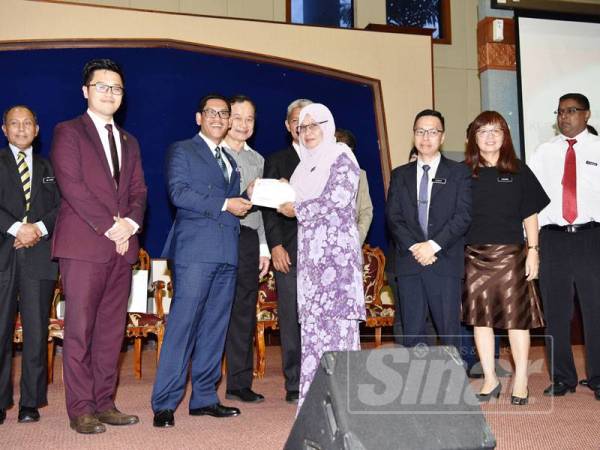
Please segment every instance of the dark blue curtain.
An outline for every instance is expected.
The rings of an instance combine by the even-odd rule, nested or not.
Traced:
[[[209,55],[185,50],[162,48],[81,48],[77,49],[53,49],[0,52],[1,111],[14,104],[27,104],[38,114],[41,134],[35,144],[36,150],[45,155],[49,153],[55,124],[84,113],[86,106],[81,89],[81,69],[87,60],[98,57],[109,57],[120,63],[124,69],[126,92],[124,103],[116,117],[117,122],[137,137],[140,143],[146,180],[149,189],[147,213],[141,242],[153,258],[159,256],[172,221],[173,213],[167,197],[164,174],[164,157],[170,143],[193,136],[198,131],[194,116],[199,99],[207,93],[218,92],[228,96],[241,93],[251,96],[257,104],[257,125],[251,145],[264,156],[283,148],[289,140],[284,126],[287,104],[300,97],[323,103],[332,109],[338,127],[351,130],[357,136],[357,157],[362,168],[366,169],[375,212],[368,242],[372,245],[385,247],[384,224],[384,190],[377,138],[373,93],[370,86],[312,73],[288,68],[278,64],[269,64],[231,57]]]

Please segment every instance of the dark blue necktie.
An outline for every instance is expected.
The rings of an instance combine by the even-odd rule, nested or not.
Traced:
[[[226,182],[230,181],[229,180],[229,176],[227,168],[222,156],[220,147],[217,146],[215,149],[215,157],[221,169]]]
[[[431,166],[427,165],[422,165],[423,173],[420,183],[418,199],[418,215],[419,223],[426,239],[427,239],[428,235],[427,229],[428,203],[428,172]]]

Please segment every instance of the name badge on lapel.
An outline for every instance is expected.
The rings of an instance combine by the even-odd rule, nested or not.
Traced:
[[[587,161],[586,159],[586,163],[587,165],[598,166],[598,163],[591,161]]]
[[[447,182],[446,178],[433,178],[432,181],[433,184],[446,184]]]
[[[55,177],[53,176],[49,177],[43,177],[42,181],[44,184],[51,183],[55,183]]]
[[[502,183],[512,183],[513,181],[513,177],[509,175],[502,175],[497,178],[497,182]]]

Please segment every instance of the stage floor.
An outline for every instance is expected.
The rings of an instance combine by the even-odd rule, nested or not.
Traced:
[[[17,407],[8,410],[6,422],[0,426],[0,448],[5,449],[192,449],[282,449],[294,421],[296,407],[285,402],[280,352],[279,346],[267,346],[267,370],[264,378],[255,380],[253,388],[267,397],[263,403],[249,405],[224,399],[224,383],[218,388],[223,404],[239,407],[243,413],[238,417],[227,419],[217,419],[209,417],[192,417],[188,415],[189,386],[185,397],[175,415],[176,427],[169,429],[157,429],[153,427],[150,397],[155,370],[153,348],[147,348],[143,353],[143,378],[137,381],[133,374],[132,351],[121,353],[123,358],[116,404],[122,411],[139,415],[141,423],[128,427],[109,427],[105,434],[90,436],[79,435],[69,428],[64,402],[61,356],[57,355],[55,363],[55,379],[48,389],[49,404],[40,410],[42,418],[39,423],[17,424]],[[600,449],[600,405],[588,388],[579,387],[576,393],[555,400],[541,395],[548,382],[543,357],[543,347],[533,346],[531,354],[530,405],[525,407],[510,406],[510,378],[503,379],[504,388],[499,402],[483,406],[484,414],[497,440],[499,450],[536,449],[577,450]],[[574,347],[580,377],[584,376],[583,350],[581,346]],[[13,360],[14,375],[17,379],[20,372],[20,357],[18,353]],[[480,381],[474,379],[472,386],[477,392]],[[18,383],[15,383],[15,401],[18,402]]]

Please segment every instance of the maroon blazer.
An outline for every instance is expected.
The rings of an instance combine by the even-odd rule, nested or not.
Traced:
[[[99,135],[89,115],[85,114],[72,120],[60,123],[55,128],[50,156],[61,195],[61,203],[53,235],[52,250],[52,257],[82,260],[91,262],[106,263],[116,252],[115,243],[103,235],[114,223],[113,216],[128,217],[140,225],[140,231],[142,226],[146,204],[147,189],[145,184],[138,142],[133,136],[119,127],[122,153],[119,188],[116,188]],[[139,246],[138,239],[135,235],[130,238],[128,250],[124,256],[129,264],[137,261]]]

